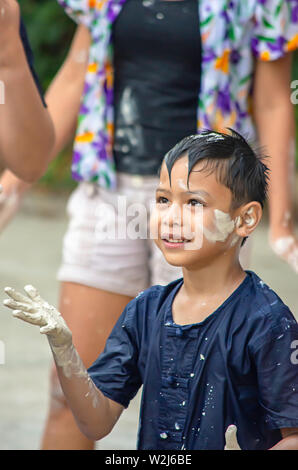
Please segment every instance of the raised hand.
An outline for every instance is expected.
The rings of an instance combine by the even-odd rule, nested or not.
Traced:
[[[241,450],[237,440],[237,427],[234,425],[229,425],[225,433],[225,445],[224,450]]]
[[[22,320],[40,327],[40,333],[48,335],[50,343],[53,347],[67,346],[72,344],[72,334],[61,315],[56,308],[50,305],[42,299],[36,289],[30,285],[24,287],[27,296],[20,293],[9,287],[5,288],[5,292],[11,298],[3,300],[4,305],[13,310],[13,316]]]

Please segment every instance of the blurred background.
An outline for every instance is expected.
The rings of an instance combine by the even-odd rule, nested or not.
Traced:
[[[72,148],[68,147],[53,161],[45,175],[28,193],[18,214],[0,236],[0,293],[8,285],[20,290],[28,283],[35,285],[46,300],[57,306],[59,292],[56,274],[60,262],[62,241],[67,225],[67,218],[65,208],[68,196],[76,184],[71,178],[70,171]],[[0,340],[5,350],[4,364],[0,364],[0,449],[38,449],[47,409],[48,399],[48,375],[51,358],[46,338],[39,334],[36,328],[12,318],[7,309],[1,307]],[[20,0],[23,16],[35,56],[35,66],[45,91],[63,61],[76,27],[54,0]],[[268,228],[266,214],[254,236],[252,255],[250,268],[258,273],[280,296],[298,318],[297,276],[288,265],[277,258],[268,246]],[[98,449],[135,449],[138,419],[139,394],[129,408],[124,412],[112,433],[98,444]],[[296,52],[293,70],[293,80],[298,80],[298,55]],[[298,103],[295,107],[297,133],[298,137]],[[298,140],[296,138],[296,163],[298,168]],[[296,195],[296,215],[298,208],[298,200]],[[1,293],[0,302],[5,297]]]

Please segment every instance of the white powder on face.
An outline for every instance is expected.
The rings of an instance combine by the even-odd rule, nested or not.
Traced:
[[[230,215],[215,208],[214,213],[214,229],[210,230],[204,227],[203,232],[208,241],[213,242],[221,241],[222,242],[226,241],[226,240],[233,231],[235,227],[235,221],[231,219]]]

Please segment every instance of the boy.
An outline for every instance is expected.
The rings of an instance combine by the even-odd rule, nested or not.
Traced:
[[[20,13],[18,3],[14,0],[0,0],[0,101],[0,163],[26,182],[32,183],[42,176],[49,162],[54,143],[54,128],[49,113],[40,97],[35,75],[32,67],[31,54],[24,27],[20,20]]]
[[[243,272],[238,260],[240,247],[260,222],[267,186],[267,168],[242,137],[232,130],[232,135],[205,131],[200,134],[183,139],[165,157],[160,170],[160,183],[156,192],[156,207],[150,223],[157,233],[156,242],[169,263],[183,268],[183,277],[165,286],[154,286],[141,293],[128,304],[106,343],[105,350],[87,372],[72,342],[72,335],[60,314],[43,300],[32,286],[25,287],[28,297],[6,287],[5,292],[12,298],[3,303],[14,310],[13,315],[41,327],[40,332],[48,335],[63,390],[80,428],[90,439],[97,440],[107,435],[138,390],[143,384],[138,449],[225,449],[225,430],[232,424],[237,426],[239,446],[243,449],[298,448],[298,384],[296,363],[291,358],[293,341],[298,339],[298,323],[278,296],[251,271]],[[203,225],[197,224],[197,217],[203,213]]]

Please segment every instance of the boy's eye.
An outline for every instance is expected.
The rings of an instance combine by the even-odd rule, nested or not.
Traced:
[[[160,196],[161,197],[158,197],[156,202],[160,204],[166,204],[168,203],[168,199],[164,197]]]
[[[187,202],[192,206],[199,205],[204,205],[202,202],[196,199],[191,199]]]

